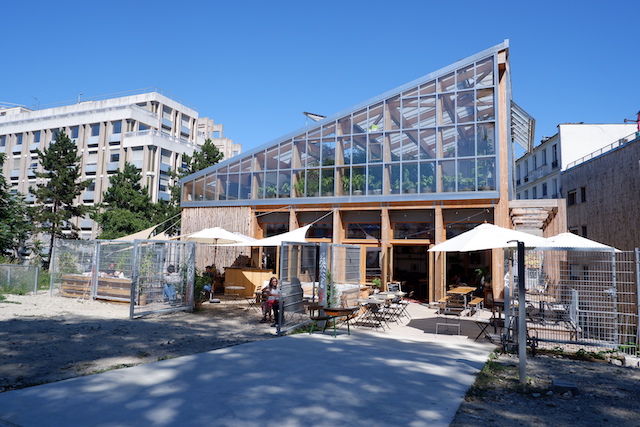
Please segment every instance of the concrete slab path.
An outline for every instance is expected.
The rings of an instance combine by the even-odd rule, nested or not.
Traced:
[[[368,426],[449,426],[465,394],[495,346],[484,342],[476,342],[464,336],[435,335],[434,311],[414,302],[408,307],[412,317],[383,331],[371,331],[364,327],[353,328],[349,336],[343,326],[335,339],[331,332],[291,335],[173,359],[7,392],[0,394],[0,426],[65,426],[127,427],[132,426]]]

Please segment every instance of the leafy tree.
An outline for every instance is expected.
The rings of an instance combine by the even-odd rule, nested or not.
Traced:
[[[179,168],[179,177],[181,178],[199,171],[217,163],[221,161],[224,157],[223,153],[221,153],[217,147],[213,144],[212,140],[208,138],[201,147],[200,150],[195,151],[192,156],[184,154],[182,155],[183,161],[186,165],[186,168]]]
[[[17,258],[19,249],[22,244],[29,236],[31,229],[31,223],[28,218],[28,209],[23,199],[20,195],[12,194],[4,176],[0,173],[0,256],[6,255],[11,259]],[[0,169],[3,164],[5,159],[5,154],[0,152]]]
[[[177,180],[206,168],[219,162],[225,157],[213,143],[211,139],[207,138],[199,150],[195,151],[192,156],[183,154],[182,158],[186,168],[178,168],[178,171],[171,174],[173,179]],[[180,215],[181,210],[180,206],[181,196],[181,189],[179,184],[170,187],[171,198],[169,202],[163,201],[158,201],[159,223],[166,221],[162,226],[158,227],[157,232],[165,231],[171,234],[180,226],[180,219],[170,220]]]
[[[100,238],[105,239],[111,239],[121,237],[151,227],[157,218],[157,208],[151,200],[147,187],[141,185],[142,176],[140,172],[133,164],[126,162],[123,168],[109,178],[110,186],[103,194],[103,212],[94,215],[94,220],[100,224],[102,231]]]
[[[75,144],[63,130],[56,136],[56,141],[43,151],[37,150],[39,162],[45,172],[35,172],[37,178],[46,178],[46,182],[37,184],[36,188],[31,187],[30,192],[36,196],[36,205],[32,210],[32,217],[38,225],[39,231],[50,235],[49,256],[43,267],[48,268],[54,241],[54,238],[78,238],[78,227],[71,223],[71,219],[75,217],[81,217],[93,211],[92,207],[74,203],[75,199],[90,185],[91,180],[81,180],[81,173],[79,165],[81,158],[77,153],[77,148]],[[68,235],[63,232],[64,227],[68,227],[71,231]]]

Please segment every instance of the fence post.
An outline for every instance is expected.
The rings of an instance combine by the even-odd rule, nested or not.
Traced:
[[[37,294],[38,290],[39,276],[39,268],[40,267],[36,266],[35,278],[34,289],[34,294]]]
[[[635,248],[635,255],[636,277],[636,321],[637,325],[636,330],[636,349],[640,348],[640,287],[640,248]]]

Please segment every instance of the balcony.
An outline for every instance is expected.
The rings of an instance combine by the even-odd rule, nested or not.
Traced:
[[[18,179],[20,175],[20,170],[12,170],[10,173],[10,179]]]
[[[119,169],[119,162],[110,162],[108,163],[107,164],[107,168],[106,166],[107,173],[114,173],[118,171]]]
[[[22,152],[22,144],[18,145],[17,145],[12,148],[12,153],[14,154],[18,154]]]
[[[82,195],[83,202],[93,203],[95,199],[95,192],[93,191],[86,191],[86,189],[83,193],[83,197]]]
[[[36,176],[36,170],[34,169],[29,169],[28,168],[27,173],[28,178],[35,178]]]
[[[87,146],[91,147],[92,146],[98,146],[99,144],[99,135],[97,136],[91,136],[87,138]]]
[[[34,143],[30,144],[30,152],[32,152],[32,153],[39,149],[40,144],[38,143]]]
[[[97,170],[97,164],[86,164],[84,170],[85,174],[96,174]]]
[[[109,143],[111,144],[115,143],[120,142],[122,138],[122,134],[120,133],[116,134],[113,134],[109,136]]]

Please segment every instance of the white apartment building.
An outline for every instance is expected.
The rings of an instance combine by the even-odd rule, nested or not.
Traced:
[[[95,98],[37,110],[21,106],[0,106],[0,153],[6,153],[6,159],[2,170],[13,191],[24,194],[28,203],[34,203],[34,196],[28,191],[42,179],[35,177],[35,171],[41,171],[36,151],[47,147],[63,129],[77,145],[81,158],[82,179],[92,179],[91,186],[78,198],[77,203],[93,205],[102,201],[102,195],[109,185],[109,177],[122,168],[126,160],[138,167],[153,201],[170,198],[169,186],[173,183],[168,171],[175,171],[182,163],[182,154],[192,155],[194,150],[205,141],[198,133],[198,126],[201,121],[214,127],[212,119],[198,117],[198,113],[195,109],[157,89],[147,89],[139,91]],[[95,238],[100,232],[90,218],[78,218],[76,224],[81,228],[81,238]]]
[[[198,120],[198,144],[202,145],[206,139],[211,139],[213,143],[220,151],[224,155],[224,159],[228,159],[242,153],[242,144],[235,143],[230,139],[223,136],[223,124],[215,124],[213,120],[209,118],[202,118]]]
[[[516,165],[515,177],[516,199],[555,199],[562,198],[562,191],[561,172],[565,170],[580,159],[609,145],[613,142],[635,135],[636,124],[599,124],[568,123],[558,125],[558,133],[551,137],[543,139],[540,144],[517,160]]]

